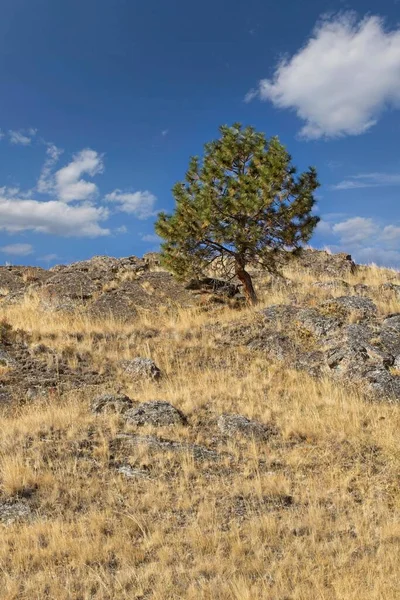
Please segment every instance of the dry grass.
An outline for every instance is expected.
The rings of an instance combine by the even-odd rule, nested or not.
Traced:
[[[399,470],[398,436],[400,421],[397,405],[372,404],[327,380],[315,380],[239,347],[214,348],[212,326],[240,318],[250,323],[258,318],[253,309],[178,310],[159,314],[144,313],[130,326],[113,321],[93,322],[83,315],[42,314],[33,295],[23,305],[4,308],[1,313],[13,326],[30,332],[33,343],[45,343],[57,351],[90,352],[96,366],[139,355],[152,357],[166,375],[159,383],[132,384],[121,372],[112,387],[140,401],[155,399],[168,400],[188,416],[190,426],[159,429],[144,428],[142,432],[205,445],[226,456],[219,463],[195,462],[189,454],[151,454],[143,448],[135,448],[123,459],[135,468],[148,470],[148,478],[125,479],[110,463],[110,442],[119,431],[134,431],[115,415],[93,415],[88,408],[95,391],[87,389],[41,399],[0,414],[0,501],[25,499],[33,509],[32,520],[2,527],[0,539],[1,599],[113,600],[118,599],[261,600],[393,600],[398,598],[398,554],[400,537],[398,480]],[[220,438],[216,422],[219,414],[238,413],[275,425],[280,433],[264,443]],[[302,283],[301,293],[322,299],[326,293],[311,286],[313,278],[291,272],[292,279]],[[285,292],[264,293],[263,305],[284,301]],[[369,275],[377,285],[388,279],[374,268]],[[399,302],[391,297],[390,303],[400,311]],[[98,333],[110,334],[99,342]]]

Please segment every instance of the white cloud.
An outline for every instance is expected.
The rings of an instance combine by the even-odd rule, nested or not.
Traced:
[[[51,176],[54,165],[58,162],[59,158],[64,151],[53,144],[47,144],[46,153],[47,157],[42,169],[37,185],[37,190],[41,193],[49,193],[53,191],[54,187],[54,183]]]
[[[146,234],[141,236],[142,241],[152,243],[160,243],[161,240],[159,236],[155,234]]]
[[[330,234],[332,231],[332,226],[328,221],[321,219],[318,224],[315,230],[317,234]]]
[[[154,206],[156,201],[156,197],[148,191],[126,192],[117,189],[105,196],[106,201],[115,203],[119,211],[135,215],[138,219],[143,220],[155,215]]]
[[[84,173],[92,177],[103,172],[104,168],[103,163],[103,157],[95,151],[88,148],[81,151],[77,154],[73,156],[73,160],[66,166],[57,171],[54,176],[54,189],[57,194],[58,199],[64,202],[80,201],[90,199],[96,196],[98,192],[98,188],[93,182],[89,182],[81,178]]]
[[[31,128],[27,130],[9,130],[8,134],[9,134],[10,143],[14,145],[21,145],[26,146],[31,144],[33,138],[36,134],[38,130]]]
[[[42,262],[49,263],[59,259],[59,256],[55,253],[49,253],[49,254],[42,256],[37,259],[38,262]]]
[[[166,129],[162,131],[161,134],[163,137],[167,136],[169,132],[169,131],[170,130]]]
[[[22,243],[14,243],[16,244],[11,244],[1,247],[0,246],[0,251],[9,255],[20,256],[26,256],[32,254],[34,250],[32,244]]]
[[[0,196],[0,229],[13,233],[24,231],[31,231],[69,237],[96,237],[110,234],[109,229],[102,228],[99,223],[107,219],[109,215],[108,209],[87,204],[71,206],[59,201],[42,202],[37,200],[29,200]]]
[[[335,252],[350,252],[357,262],[367,264],[373,262],[379,265],[394,267],[400,270],[400,225],[387,225],[377,222],[370,218],[362,217],[358,216],[339,220],[344,215],[336,214],[325,215],[323,222],[327,224],[326,230],[321,231],[322,234],[329,235],[332,241],[329,245],[330,249]]]
[[[390,250],[377,247],[365,247],[356,250],[353,254],[357,261],[358,262],[364,264],[369,264],[374,263],[381,266],[393,267],[399,269],[400,267],[400,252],[395,250]]]
[[[368,188],[373,187],[396,186],[400,185],[400,174],[392,174],[375,172],[373,173],[368,173],[355,175],[351,176],[335,185],[331,186],[331,189],[342,190]]]
[[[365,132],[375,124],[383,110],[389,107],[398,107],[400,103],[400,29],[386,32],[382,19],[376,16],[369,16],[358,22],[351,13],[324,20],[316,26],[311,37],[295,55],[279,63],[271,79],[264,79],[259,82],[256,95],[262,100],[270,101],[278,108],[293,109],[305,123],[300,132],[301,136],[310,139],[348,135],[357,135]],[[255,89],[246,94],[248,101],[255,97]]]
[[[371,218],[355,217],[342,222],[334,224],[332,228],[333,233],[339,236],[342,243],[347,244],[356,244],[368,240],[378,232],[378,228]]]

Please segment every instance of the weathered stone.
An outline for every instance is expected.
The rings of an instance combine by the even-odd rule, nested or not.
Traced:
[[[336,306],[338,310],[342,309],[348,313],[356,313],[361,319],[375,316],[377,312],[377,308],[373,301],[369,298],[361,296],[343,296],[331,299],[322,303],[321,308],[329,308],[334,309]]]
[[[227,436],[238,435],[249,438],[254,438],[260,440],[265,440],[275,433],[275,429],[271,426],[249,419],[244,416],[235,414],[222,414],[218,420],[218,426],[222,434]]]
[[[159,401],[152,401],[150,402],[142,403],[128,410],[124,415],[128,423],[140,426],[147,425],[157,426],[179,425],[183,425],[187,423],[187,420],[183,413],[167,402]]]
[[[112,412],[120,414],[132,408],[133,404],[132,400],[128,396],[124,395],[109,394],[105,394],[95,398],[91,404],[91,409],[93,413]]]
[[[157,366],[154,361],[148,358],[139,357],[129,360],[124,360],[119,363],[122,369],[126,374],[131,376],[135,380],[141,379],[145,379],[158,380],[161,376],[161,370]]]
[[[0,502],[0,522],[6,525],[10,525],[16,522],[20,521],[24,521],[30,518],[32,513],[30,507],[27,503],[20,501],[13,501],[7,502]]]
[[[86,273],[79,271],[57,274],[46,281],[45,289],[47,294],[75,300],[86,300],[91,298],[96,291],[97,287]]]
[[[141,478],[148,479],[150,478],[149,474],[147,470],[134,468],[132,466],[128,465],[120,465],[122,466],[117,467],[116,471],[128,479],[132,479]]]
[[[17,366],[17,364],[14,358],[5,350],[0,347],[0,366],[11,368],[13,368]]]

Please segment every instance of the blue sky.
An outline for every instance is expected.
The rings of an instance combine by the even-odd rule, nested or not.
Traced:
[[[204,143],[216,137],[219,125],[239,121],[282,139],[300,170],[315,164],[323,187],[318,192],[318,210],[322,219],[311,245],[352,253],[359,262],[374,262],[400,268],[400,157],[398,147],[400,132],[400,3],[396,0],[342,2],[323,0],[295,2],[205,0],[201,3],[121,0],[3,0],[0,37],[0,263],[49,265],[82,259],[96,254],[137,255],[158,248],[152,225],[158,209],[173,210],[172,185],[184,176],[190,154],[201,154]]]

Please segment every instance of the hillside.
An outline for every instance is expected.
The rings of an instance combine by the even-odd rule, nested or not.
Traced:
[[[34,598],[97,600],[131,599],[274,600],[393,600],[398,597],[399,511],[400,276],[397,271],[355,265],[350,256],[307,250],[300,259],[285,266],[283,279],[253,272],[261,303],[255,308],[246,307],[236,281],[221,285],[217,271],[200,283],[180,284],[159,267],[157,255],[119,259],[104,257],[47,270],[30,267],[0,267],[0,566],[1,598],[8,600]]]

